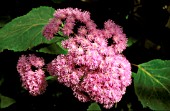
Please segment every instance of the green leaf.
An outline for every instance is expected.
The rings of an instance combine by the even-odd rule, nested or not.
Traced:
[[[137,39],[130,37],[128,39],[127,46],[129,47],[133,45],[133,44],[137,42]]]
[[[134,78],[137,74],[133,72],[132,73],[132,77]]]
[[[146,106],[153,110],[169,110],[170,106],[170,60],[164,60],[156,59],[149,61],[149,62],[138,65],[138,69],[137,73],[134,77],[134,82],[135,92],[139,100],[145,109]]]
[[[87,111],[101,111],[100,106],[98,104],[94,102],[95,103],[90,103],[92,104],[88,107]]]
[[[4,96],[0,94],[0,100],[1,100],[0,104],[0,108],[4,108],[8,107],[16,102],[15,100],[6,96]]]
[[[51,54],[67,54],[67,49],[64,49],[61,45],[61,41],[58,41],[60,42],[50,44],[49,46],[42,48],[37,52],[41,52]]]
[[[51,42],[47,40],[42,34],[43,27],[49,22],[49,19],[53,17],[54,9],[50,7],[40,6],[42,7],[37,8],[33,8],[30,12],[23,16],[15,18],[11,22],[7,23],[4,27],[0,29],[0,52],[1,52],[5,49],[16,51],[26,51],[27,49],[31,49],[31,48],[43,43],[47,43]]]
[[[54,76],[48,76],[47,78],[46,76],[46,81],[51,80],[56,80],[56,77]]]

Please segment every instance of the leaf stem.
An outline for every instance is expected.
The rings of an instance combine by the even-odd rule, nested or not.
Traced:
[[[133,66],[140,67],[136,64],[134,64],[132,63]]]

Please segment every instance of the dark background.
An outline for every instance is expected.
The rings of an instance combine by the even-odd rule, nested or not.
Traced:
[[[130,47],[127,48],[123,53],[132,64],[138,64],[146,62],[153,59],[157,59],[170,60],[170,45],[169,41],[170,33],[170,29],[166,25],[168,21],[170,14],[170,4],[169,0],[88,0],[84,1],[78,0],[1,0],[0,5],[0,27],[2,27],[13,19],[20,16],[24,15],[30,11],[34,8],[41,6],[49,6],[55,8],[54,9],[71,7],[89,11],[91,13],[91,17],[95,22],[98,26],[98,28],[103,28],[103,23],[109,19],[112,19],[116,23],[123,27],[124,32],[127,36],[127,38],[133,38],[138,41]],[[82,103],[75,99],[70,89],[65,87],[58,83],[53,81],[49,82],[49,86],[47,87],[47,91],[43,95],[35,97],[29,95],[28,92],[22,89],[20,79],[16,70],[16,65],[18,58],[22,54],[31,52],[21,52],[15,53],[11,51],[6,50],[0,54],[0,77],[3,77],[5,81],[0,88],[0,93],[4,95],[15,99],[17,102],[9,107],[1,110],[4,111],[17,111],[21,110],[26,111],[37,111],[41,110],[52,111],[85,111],[91,103]],[[134,92],[133,84],[127,88],[127,93],[123,96],[122,100],[118,103],[116,108],[113,108],[109,110],[104,109],[101,107],[103,111],[115,111],[120,110],[127,111],[128,109],[132,109],[135,111],[149,111],[149,108],[142,108],[142,106],[138,100]],[[46,54],[39,54],[44,57],[47,63],[51,61],[54,58],[50,55]],[[135,72],[136,68],[132,66],[132,71]]]

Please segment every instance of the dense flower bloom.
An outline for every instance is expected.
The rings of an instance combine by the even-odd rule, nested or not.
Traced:
[[[91,101],[95,101],[101,104],[106,108],[110,108],[116,103],[120,101],[126,90],[126,87],[131,84],[131,66],[129,62],[121,53],[126,47],[127,39],[120,26],[116,25],[112,20],[109,20],[104,23],[104,29],[97,29],[95,24],[90,18],[90,13],[86,11],[82,11],[76,8],[77,9],[69,8],[64,9],[58,9],[54,14],[54,19],[59,20],[64,20],[65,22],[63,29],[62,28],[63,33],[69,37],[67,40],[62,41],[62,46],[68,50],[68,55],[58,55],[52,62],[47,65],[47,69],[49,73],[53,76],[57,76],[57,80],[61,83],[72,89],[74,94],[76,98],[83,102]],[[44,36],[48,39],[50,39],[53,37],[50,35],[57,33],[57,30],[54,31],[51,26],[52,22],[50,22],[45,28],[43,32]],[[74,26],[76,20],[77,20],[85,24],[85,26],[80,26],[76,34],[72,35]],[[109,43],[111,39],[113,42]],[[49,32],[51,28],[51,32]]]
[[[54,18],[50,19],[49,24],[45,26],[45,27],[43,31],[43,35],[49,40],[53,38],[56,33],[60,30],[59,26],[62,24],[61,21],[65,21],[64,27],[61,30],[64,34],[68,36],[73,33],[73,30],[75,23],[77,20],[85,24],[88,29],[88,31],[92,31],[96,29],[96,25],[90,18],[90,13],[86,11],[82,12],[80,9],[74,8],[76,9],[70,8],[66,8],[68,9],[58,9],[54,14]]]
[[[60,25],[62,22],[60,19],[57,19],[53,18],[52,20],[51,18],[49,24],[45,26],[45,31],[44,29],[43,34],[46,38],[47,37],[48,40],[52,39],[54,37],[54,33],[55,34],[58,32]]]
[[[47,84],[45,78],[45,74],[44,74],[45,72],[41,69],[44,65],[44,60],[42,58],[38,57],[37,58],[34,54],[30,54],[28,57],[24,55],[21,56],[18,61],[17,66],[17,70],[19,73],[21,77],[22,85],[25,89],[29,90],[29,93],[34,96],[36,96],[43,93],[45,91]],[[32,68],[33,67],[35,67],[36,68],[34,72]]]
[[[111,20],[106,21],[104,24],[104,29],[102,30],[98,30],[96,29],[96,25],[93,20],[90,19],[90,13],[86,11],[81,11],[80,9],[74,8],[76,9],[71,8],[67,8],[65,9],[58,9],[54,14],[54,18],[50,19],[49,24],[45,26],[44,30],[43,31],[43,35],[49,40],[53,38],[56,33],[61,29],[59,28],[62,23],[62,21],[65,21],[65,24],[61,31],[63,31],[64,35],[71,36],[69,35],[73,33],[73,31],[76,20],[81,22],[85,24],[85,27],[80,27],[78,30],[77,36],[78,35],[82,36],[85,34],[90,35],[86,37],[88,38],[91,37],[94,37],[90,39],[92,40],[97,37],[103,37],[106,39],[112,38],[111,39],[116,43],[111,45],[114,48],[115,52],[120,53],[126,48],[127,39],[126,36],[121,28],[121,27],[116,24]]]
[[[130,64],[126,58],[121,54],[117,54],[111,53],[109,51],[110,49],[107,50],[107,46],[103,46],[106,51],[103,53],[101,46],[99,43],[90,43],[84,46],[81,46],[81,50],[80,50],[77,42],[76,42],[78,37],[76,37],[63,41],[63,46],[67,46],[69,47],[69,51],[67,55],[60,55],[49,64],[48,65],[48,70],[51,75],[56,76],[58,77],[58,81],[73,89],[75,97],[77,97],[80,101],[84,101],[85,102],[91,100],[93,100],[99,103],[104,105],[105,108],[110,108],[114,105],[112,104],[119,102],[121,99],[123,94],[125,94],[126,87],[130,85],[131,83],[131,69]],[[72,42],[74,38],[74,44],[73,46]],[[78,42],[80,43],[84,41],[83,40]],[[70,42],[68,41],[71,40]]]

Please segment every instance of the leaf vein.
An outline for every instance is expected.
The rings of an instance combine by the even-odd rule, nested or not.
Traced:
[[[142,67],[139,65],[137,66],[150,77],[156,82],[159,84],[170,94],[170,92],[167,87],[163,84],[151,74]]]

